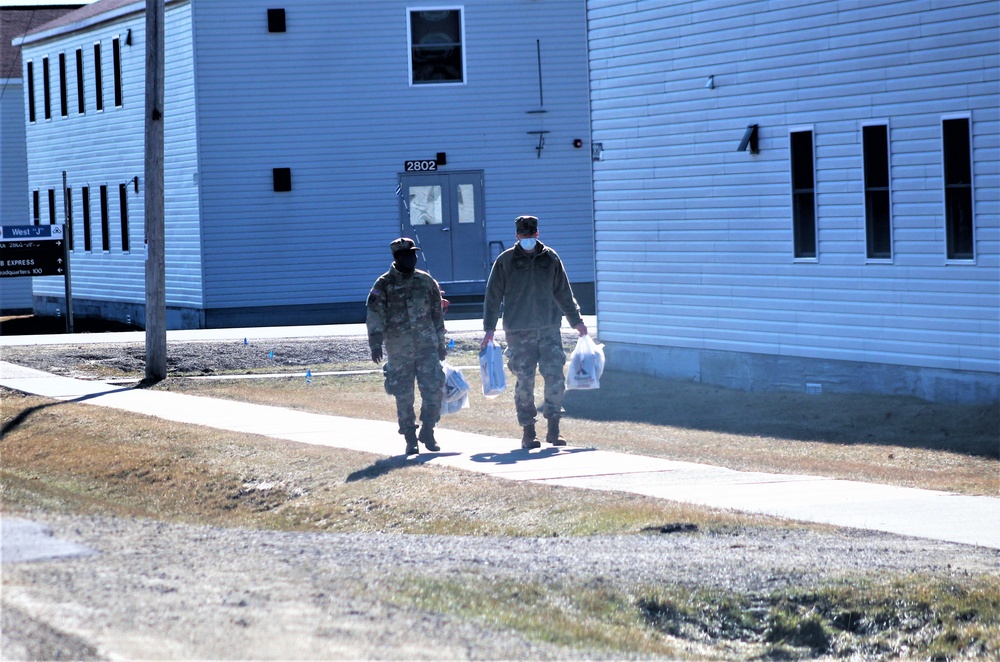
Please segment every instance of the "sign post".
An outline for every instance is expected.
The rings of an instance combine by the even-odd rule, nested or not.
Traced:
[[[67,311],[66,318],[66,334],[72,334],[74,330],[74,323],[73,308],[71,290],[71,276],[69,267],[70,259],[70,252],[72,240],[72,231],[70,201],[67,193],[67,175],[66,171],[62,171],[62,178],[64,197],[64,223],[65,235],[63,243],[64,247],[64,257],[66,270],[64,279],[66,306]]]

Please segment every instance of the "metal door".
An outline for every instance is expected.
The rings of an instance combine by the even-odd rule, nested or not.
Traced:
[[[467,289],[453,284],[484,282],[487,276],[483,189],[483,175],[481,171],[467,172],[437,172],[400,175],[401,199],[400,203],[401,223],[404,236],[411,236],[423,250],[419,268],[429,271],[440,283],[451,283],[450,292],[457,294]]]

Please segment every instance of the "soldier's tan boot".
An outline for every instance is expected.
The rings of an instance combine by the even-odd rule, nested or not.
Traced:
[[[535,423],[523,426],[523,433],[521,443],[522,449],[533,449],[538,448],[542,445],[538,442],[536,436]]]
[[[433,430],[433,425],[425,424],[421,426],[419,436],[418,438],[420,442],[424,444],[427,450],[434,452],[441,450],[434,437]]]
[[[406,442],[406,454],[411,455],[419,453],[418,441],[415,428],[410,428],[404,432],[404,438]]]
[[[547,418],[548,426],[546,442],[555,446],[565,446],[568,442],[561,436],[559,427],[560,419],[557,417]]]

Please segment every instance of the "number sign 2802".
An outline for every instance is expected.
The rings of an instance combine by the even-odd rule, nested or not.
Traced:
[[[434,160],[408,160],[404,162],[404,170],[408,172],[414,172],[437,171],[437,162]]]

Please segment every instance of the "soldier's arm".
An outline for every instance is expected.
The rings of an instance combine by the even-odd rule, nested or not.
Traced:
[[[484,304],[483,329],[487,332],[495,332],[499,317],[501,304],[504,296],[506,275],[502,262],[502,256],[497,259],[492,268],[487,282]]]
[[[381,348],[384,336],[387,307],[386,288],[383,280],[379,279],[374,284],[368,296],[367,303],[367,309],[366,324],[370,349]]]
[[[580,331],[579,327],[583,322],[579,306],[573,294],[569,279],[561,260],[556,256],[556,269],[554,269],[553,295],[557,304],[571,326],[577,329],[581,335],[586,335],[586,331]]]

